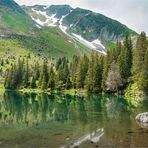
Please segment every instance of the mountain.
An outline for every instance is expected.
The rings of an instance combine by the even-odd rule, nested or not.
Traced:
[[[34,27],[35,27],[34,23],[29,15],[16,3],[12,0],[0,0],[0,23],[1,21],[0,26],[0,34],[3,35],[1,34],[6,34],[11,32],[16,33],[26,33],[30,32],[33,28]]]
[[[58,26],[64,33],[76,39],[85,45],[90,48],[99,49],[97,48],[104,50],[105,48],[104,46],[109,47],[107,46],[113,44],[118,38],[118,40],[122,40],[125,36],[127,32],[131,34],[133,36],[137,35],[137,33],[126,26],[117,21],[107,17],[101,14],[93,12],[92,11],[79,8],[74,9],[68,5],[53,5],[49,6],[41,5],[37,5],[33,6],[23,6],[23,8],[32,18],[36,23],[36,27],[49,26],[54,27]]]
[[[75,54],[86,54],[90,53],[92,49],[102,54],[106,54],[106,50],[107,50],[109,46],[114,46],[115,41],[118,39],[122,40],[128,31],[134,37],[136,33],[124,25],[117,21],[109,18],[101,14],[92,12],[92,11],[79,8],[75,8],[75,9],[68,5],[55,5],[47,6],[43,5],[25,6],[19,6],[15,1],[11,0],[0,0],[0,37],[1,35],[0,42],[5,42],[9,42],[10,48],[11,44],[11,40],[18,43],[20,48],[28,50],[38,55],[49,57],[57,58],[61,56],[66,56],[70,58]]]
[[[37,26],[36,28],[36,23],[32,20],[31,16],[26,13],[19,5],[12,0],[0,0],[0,56],[5,56],[2,52],[6,52],[10,55],[12,54],[18,56],[29,51],[38,56],[45,57],[56,58],[65,56],[69,58],[73,58],[71,57],[76,54],[77,55],[87,53],[91,51],[90,49],[84,46],[84,45],[77,41],[64,34],[59,28],[47,27],[42,27],[40,30]],[[54,8],[50,10],[48,13],[51,13],[51,11],[52,10],[52,13],[56,13],[59,14],[55,17],[60,17],[60,15],[64,15],[71,11],[70,10],[65,8],[66,7],[60,7],[59,9],[54,10]],[[36,9],[41,9],[42,6],[36,6]]]

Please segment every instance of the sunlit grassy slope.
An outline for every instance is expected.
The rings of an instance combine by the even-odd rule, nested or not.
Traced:
[[[55,58],[64,57],[64,56],[69,58],[70,59],[75,55],[79,54],[84,54],[84,53],[88,54],[92,51],[90,49],[84,46],[80,43],[64,34],[60,29],[56,28],[46,28],[46,27],[39,30],[35,30],[34,33],[35,31],[34,35],[30,36],[31,35],[25,36],[27,35],[18,35],[14,34],[7,37],[4,37],[0,39],[0,52],[8,52],[8,54],[13,54],[15,55],[19,53],[21,55],[25,54],[27,52],[31,52],[36,55],[39,56],[51,58]]]

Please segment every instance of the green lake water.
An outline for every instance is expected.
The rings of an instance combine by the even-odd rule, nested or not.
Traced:
[[[9,91],[4,93],[5,94],[0,95],[0,148],[11,148],[15,147],[28,148],[93,148],[97,147],[106,148],[148,148],[148,129],[142,128],[135,120],[135,116],[139,113],[148,111],[148,99],[143,100],[138,104],[134,101],[127,101],[127,99],[123,97],[119,97],[111,95],[96,95],[74,96],[62,94],[51,94],[53,95],[30,93],[23,93],[13,92]]]

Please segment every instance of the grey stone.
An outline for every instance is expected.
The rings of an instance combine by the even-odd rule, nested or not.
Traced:
[[[136,120],[139,122],[146,123],[148,123],[148,112],[143,113],[139,114],[136,116]]]

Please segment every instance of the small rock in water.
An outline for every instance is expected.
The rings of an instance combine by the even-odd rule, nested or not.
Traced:
[[[137,115],[136,118],[136,120],[139,122],[137,122],[141,128],[148,129],[148,112],[144,113],[142,113]]]
[[[146,112],[144,113],[139,114],[136,116],[136,120],[139,122],[148,123],[148,112]]]
[[[66,140],[67,142],[70,138],[68,135],[66,138]]]

